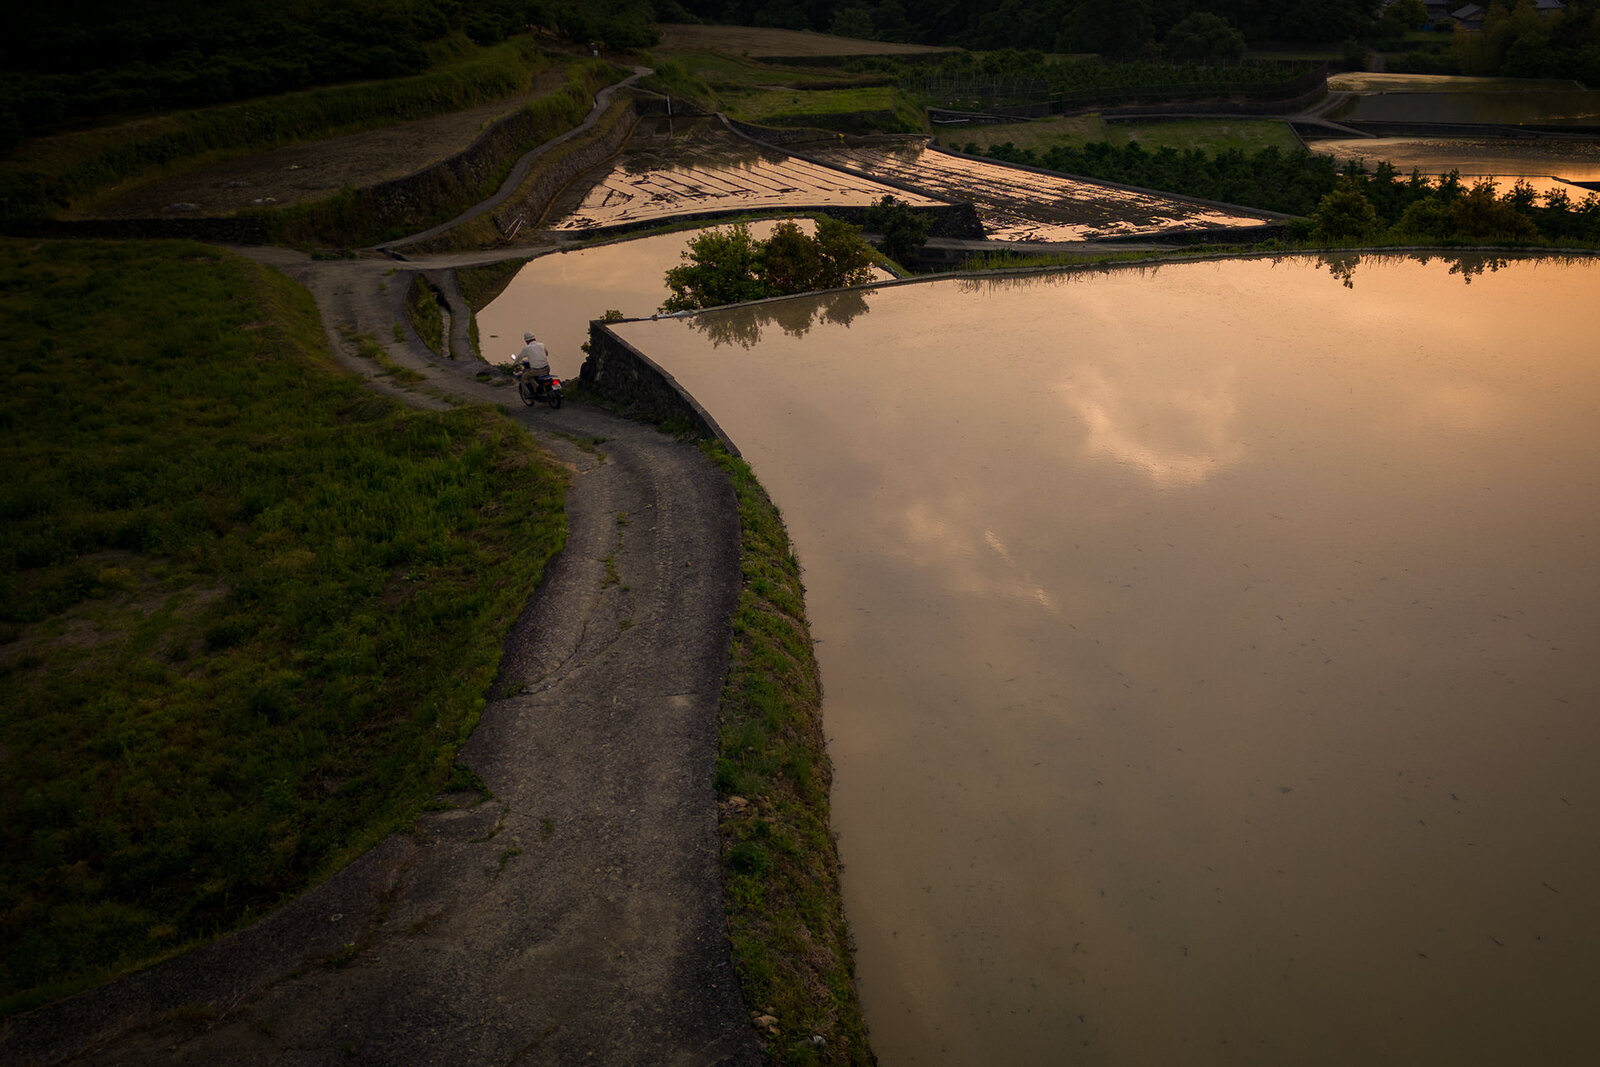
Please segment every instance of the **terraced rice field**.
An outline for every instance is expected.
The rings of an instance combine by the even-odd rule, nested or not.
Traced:
[[[558,201],[551,213],[550,229],[571,232],[714,211],[755,211],[833,206],[866,206],[889,194],[914,204],[937,204],[936,200],[911,195],[861,177],[756,147],[704,123],[688,132],[656,129],[641,132],[607,170],[595,172],[591,184]]]
[[[1269,213],[1227,207],[1048,174],[952,155],[915,144],[907,146],[808,146],[807,153],[826,162],[907,184],[944,199],[972,201],[991,240],[1012,242],[1066,242],[1162,231],[1260,226],[1277,219]]]

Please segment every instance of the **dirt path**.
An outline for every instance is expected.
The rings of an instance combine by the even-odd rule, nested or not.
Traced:
[[[383,339],[393,359],[426,373],[428,381],[401,395],[426,407],[461,400],[502,403],[572,470],[566,546],[509,639],[501,676],[462,758],[489,786],[494,799],[451,798],[460,805],[424,817],[414,834],[392,837],[327,882],[245,931],[98,989],[5,1022],[0,1032],[0,1063],[169,1064],[757,1064],[762,1056],[733,973],[722,910],[713,775],[718,707],[740,574],[738,520],[730,486],[695,447],[585,405],[524,409],[508,389],[475,380],[479,363],[439,361],[416,341],[389,342],[402,315],[407,272],[438,263],[318,262],[282,249],[252,249],[246,253],[289,274],[315,294],[336,353],[352,368],[370,374],[373,365],[343,350],[342,332],[355,329]]]

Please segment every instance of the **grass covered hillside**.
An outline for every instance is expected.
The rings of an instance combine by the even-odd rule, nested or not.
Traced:
[[[200,244],[0,243],[0,333],[9,341],[0,379],[0,846],[0,1011],[17,1011],[243,923],[411,819],[440,790],[459,780],[453,757],[477,720],[508,628],[564,538],[563,475],[510,420],[487,408],[422,414],[374,394],[332,360],[310,295],[276,274]]]

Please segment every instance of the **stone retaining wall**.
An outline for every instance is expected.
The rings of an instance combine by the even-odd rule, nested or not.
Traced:
[[[737,448],[711,416],[670,374],[630,344],[615,334],[604,321],[595,320],[590,323],[589,354],[581,368],[579,379],[585,388],[605,399],[621,405],[628,416],[657,421],[685,418],[701,434],[719,441],[735,456],[740,455]]]

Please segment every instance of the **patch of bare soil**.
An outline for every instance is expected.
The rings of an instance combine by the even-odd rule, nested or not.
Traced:
[[[954,49],[940,47],[861,40],[806,31],[745,27],[677,24],[662,24],[659,52],[709,50],[733,55],[766,56],[811,56],[909,54],[946,52]]]
[[[227,215],[251,207],[281,206],[327,197],[345,186],[363,187],[415,173],[466,149],[487,127],[537,97],[559,89],[565,82],[565,72],[556,68],[539,73],[528,93],[511,96],[476,108],[347,135],[307,142],[237,158],[180,174],[161,177],[117,190],[80,212],[83,218],[129,218]]]

